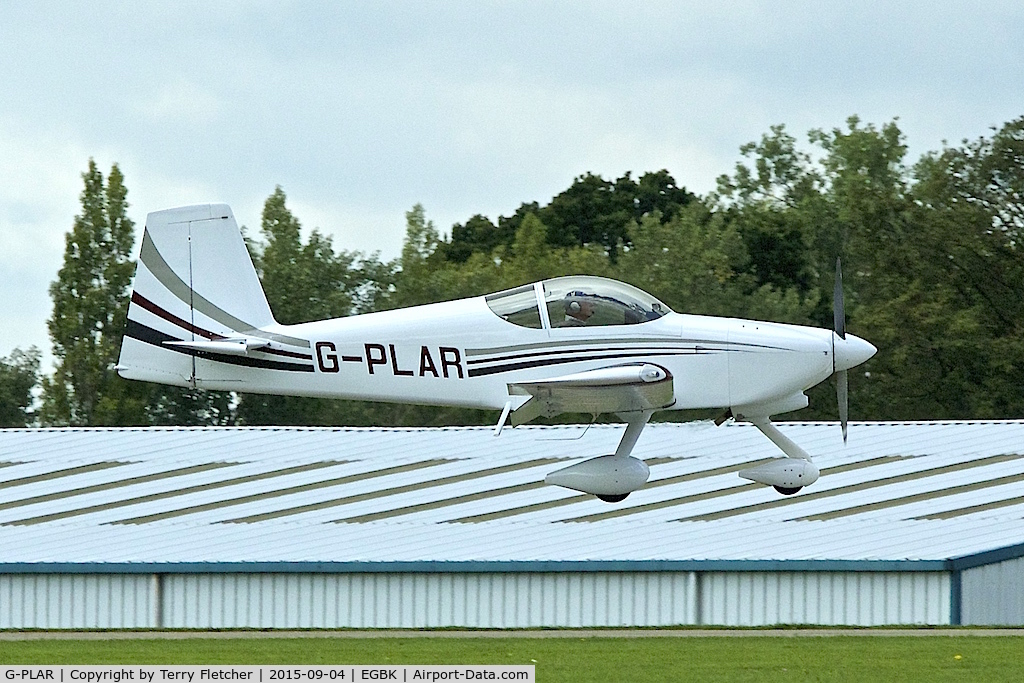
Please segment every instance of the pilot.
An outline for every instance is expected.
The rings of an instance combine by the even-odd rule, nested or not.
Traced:
[[[564,320],[554,325],[556,327],[563,327],[584,326],[594,313],[594,303],[588,295],[582,292],[574,291],[567,294],[563,302],[565,314]]]

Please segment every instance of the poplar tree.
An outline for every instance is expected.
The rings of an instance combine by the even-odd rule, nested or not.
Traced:
[[[105,181],[94,160],[90,159],[87,171],[81,175],[85,186],[81,195],[81,213],[75,217],[72,230],[66,234],[63,265],[50,288],[53,308],[48,327],[57,364],[53,377],[44,382],[43,418],[46,423],[64,425],[121,425],[144,424],[149,388],[141,383],[128,383],[118,377],[115,370],[125,322],[134,263],[131,257],[134,241],[134,224],[128,217],[124,177],[116,163]]]

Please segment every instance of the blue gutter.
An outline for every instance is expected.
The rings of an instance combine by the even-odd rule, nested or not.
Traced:
[[[0,563],[0,574],[48,573],[93,574],[147,574],[218,573],[544,573],[563,572],[722,572],[745,571],[889,572],[895,571],[932,572],[951,571],[950,563],[945,560],[680,560],[616,561],[597,560],[593,561],[404,561],[266,562],[26,562]]]
[[[823,572],[881,572],[894,571],[959,573],[967,569],[1024,557],[1024,543],[947,559],[909,560],[850,560],[828,559],[780,560],[479,560],[453,561],[428,560],[416,561],[277,561],[119,562],[0,562],[0,574],[47,573],[95,574],[100,573],[166,573],[170,574],[193,573],[466,573],[615,572],[684,572],[697,571],[736,572],[802,571]]]
[[[956,557],[948,560],[951,570],[959,571],[1019,558],[1024,557],[1024,543],[1022,543],[973,554]]]

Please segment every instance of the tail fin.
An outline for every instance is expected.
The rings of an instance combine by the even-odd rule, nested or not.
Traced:
[[[252,348],[252,336],[267,338],[259,329],[275,322],[260,282],[230,208],[223,203],[175,208],[151,213],[147,217],[119,362],[117,369],[122,377],[185,386],[195,386],[195,350],[223,344],[222,352],[229,353],[231,343]]]

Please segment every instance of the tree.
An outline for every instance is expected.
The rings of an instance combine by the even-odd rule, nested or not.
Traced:
[[[619,191],[619,185],[589,173],[577,178],[569,188],[553,198],[549,205],[539,213],[539,218],[549,227],[549,243],[560,246],[583,246],[594,243],[601,245],[614,255],[626,237],[626,230],[635,213],[633,199],[635,184],[626,176],[621,182],[626,191]]]
[[[33,347],[26,352],[15,348],[8,357],[0,357],[0,427],[27,427],[34,421],[33,400],[32,392],[39,382],[40,353]]]
[[[442,250],[445,260],[456,263],[464,263],[474,254],[491,254],[499,245],[511,243],[515,231],[509,232],[509,226],[507,222],[501,227],[496,226],[486,217],[479,214],[473,216],[463,224],[453,224],[450,239],[439,245]]]
[[[154,425],[181,426],[226,426],[235,424],[237,419],[235,401],[235,396],[230,392],[156,385],[152,389],[146,409],[147,424]]]
[[[725,219],[735,226],[750,258],[748,269],[756,278],[758,288],[767,285],[781,291],[795,288],[800,295],[806,295],[818,286],[812,241],[823,225],[830,225],[825,197],[822,192],[823,178],[807,153],[797,149],[796,140],[780,125],[776,125],[756,143],[752,142],[740,147],[741,154],[752,161],[752,166],[737,162],[733,176],[724,175],[718,178],[718,191],[710,199]],[[833,268],[829,267],[822,272],[831,274]]]
[[[444,260],[462,264],[474,253],[490,255],[502,247],[511,248],[523,223],[530,215],[538,219],[547,227],[546,243],[555,248],[584,247],[599,247],[612,262],[616,260],[622,245],[628,243],[628,225],[656,211],[666,220],[673,218],[678,211],[696,199],[695,195],[678,186],[667,170],[646,173],[636,182],[628,172],[616,181],[608,181],[598,175],[586,173],[576,178],[570,187],[557,195],[543,208],[537,202],[523,203],[512,216],[498,218],[496,225],[484,216],[475,215],[464,224],[453,225],[450,239],[440,241],[436,248]]]
[[[261,249],[257,246],[253,255],[269,303],[277,321],[285,325],[345,316],[355,313],[377,310],[388,296],[394,274],[394,265],[380,262],[377,253],[367,256],[359,252],[335,251],[332,238],[316,229],[312,230],[307,241],[303,244],[300,222],[286,206],[287,196],[279,185],[265,203],[262,215],[261,231],[266,243]]]
[[[106,182],[92,158],[83,177],[85,187],[80,197],[82,210],[65,239],[64,263],[50,289],[54,309],[48,324],[54,355],[58,363],[53,378],[44,382],[44,420],[53,424],[80,425],[133,425],[146,423],[145,411],[149,388],[139,383],[128,383],[118,377],[115,371],[127,311],[129,288],[134,269],[131,253],[134,241],[133,223],[127,216],[127,191],[120,168],[114,163]]]
[[[867,288],[875,290],[875,294],[884,296],[888,287],[887,278],[904,272],[906,251],[895,248],[907,233],[907,211],[910,207],[908,170],[904,164],[906,149],[904,137],[894,120],[878,128],[871,124],[861,127],[859,117],[851,116],[847,122],[848,130],[812,130],[809,137],[820,146],[825,154],[822,163],[831,215],[828,225],[820,225],[815,239],[820,271],[830,272],[837,255],[847,256],[856,266],[857,286],[853,289],[868,297]]]
[[[679,186],[667,170],[663,169],[659,171],[645,173],[640,179],[633,190],[634,216],[637,220],[658,211],[666,222],[674,218],[680,210],[698,199],[694,194]],[[617,186],[623,184],[623,179],[619,180]],[[623,177],[628,180],[630,173]]]
[[[923,245],[928,250],[924,255],[956,277],[959,289],[966,299],[983,307],[988,317],[1001,333],[1014,330],[1024,315],[1024,303],[1020,295],[1024,281],[1024,262],[1021,239],[1024,228],[1024,116],[1006,124],[989,139],[983,138],[924,156],[914,169],[916,183],[914,193],[919,215],[931,221],[936,238]]]
[[[442,240],[432,221],[427,220],[424,208],[421,204],[416,204],[406,215],[406,232],[395,278],[395,291],[388,303],[388,307],[402,307],[436,302],[450,298],[448,289],[444,284],[445,279],[441,271],[445,269],[441,253],[437,250]]]
[[[300,222],[287,207],[287,196],[279,185],[265,202],[261,222],[261,231],[266,246],[253,245],[255,263],[275,319],[282,324],[293,324],[345,316],[375,309],[388,294],[393,267],[382,263],[374,256],[366,257],[357,252],[335,252],[331,238],[314,229],[305,244],[302,239]],[[344,417],[338,413],[338,402],[310,398],[245,394],[240,397],[237,409],[238,420],[246,424],[328,425],[344,423]]]
[[[1024,411],[1020,388],[1024,381],[1024,260],[1020,241],[1024,218],[1024,116],[995,129],[990,138],[981,138],[925,155],[914,168],[913,205],[910,219],[915,229],[911,266],[932,300],[941,295],[946,300],[934,340],[944,352],[931,354],[938,366],[938,395],[946,395],[952,416],[993,417],[1020,416]]]
[[[549,228],[549,243],[558,246],[597,246],[605,251],[612,263],[617,260],[621,247],[629,243],[628,227],[645,216],[657,212],[666,220],[670,220],[683,207],[689,204],[695,197],[683,188],[678,188],[672,176],[665,170],[644,174],[637,183],[628,172],[613,182],[589,173],[579,176],[568,189],[554,197],[551,202],[535,213]]]
[[[277,321],[283,324],[293,324],[347,314],[350,303],[342,288],[344,263],[337,260],[329,241],[317,235],[305,249],[301,239],[301,224],[286,206],[286,195],[279,185],[265,202],[262,214],[261,231],[267,244],[254,257],[269,304]],[[238,419],[245,424],[286,424],[299,425],[318,424],[318,416],[322,411],[322,402],[311,398],[250,394],[243,394],[239,400]],[[314,270],[325,276],[321,279],[314,277]]]

